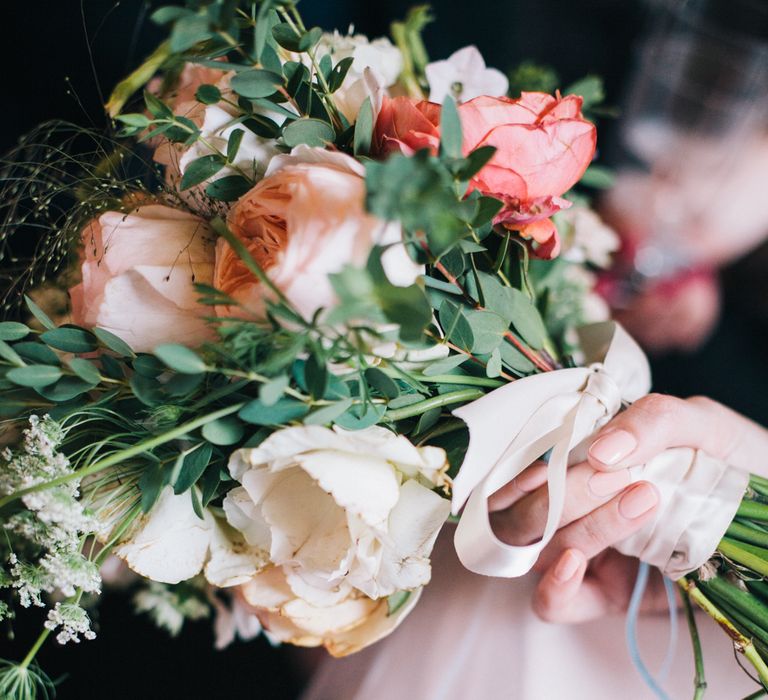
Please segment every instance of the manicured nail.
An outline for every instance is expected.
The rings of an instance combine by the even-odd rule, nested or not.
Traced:
[[[559,582],[564,583],[570,580],[577,572],[581,563],[579,557],[571,550],[566,550],[557,563],[553,572],[554,576]]]
[[[620,514],[625,518],[631,520],[639,517],[646,513],[657,505],[659,498],[656,489],[648,483],[640,483],[635,486],[626,492],[621,498],[618,505]]]
[[[629,471],[626,468],[611,472],[596,472],[588,479],[588,487],[591,493],[598,497],[603,497],[615,494],[622,490],[630,484],[631,478]]]
[[[622,430],[615,430],[604,435],[594,442],[589,449],[589,453],[593,458],[606,465],[614,465],[634,451],[637,446],[637,442],[634,436],[629,432]]]

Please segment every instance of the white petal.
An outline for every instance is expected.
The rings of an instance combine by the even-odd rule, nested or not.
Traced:
[[[176,583],[191,578],[200,572],[207,557],[211,537],[212,517],[206,512],[206,520],[200,520],[194,512],[189,493],[175,495],[169,486],[164,488],[157,502],[151,511],[140,519],[138,531],[116,549],[115,554],[124,559],[132,570],[152,580],[165,583]]]
[[[260,509],[245,489],[241,487],[236,487],[228,492],[223,501],[223,507],[228,523],[243,534],[248,544],[268,552],[271,547],[271,537],[268,525],[262,516]]]
[[[205,577],[212,585],[223,588],[242,584],[249,580],[268,564],[268,552],[262,549],[250,546],[243,540],[243,536],[235,530],[217,522],[213,525],[210,547],[210,557],[205,567]]]
[[[431,576],[429,557],[436,538],[450,511],[450,502],[413,480],[409,480],[402,486],[400,498],[390,517],[388,537],[384,538],[381,564],[375,577],[370,577],[368,572],[352,570],[349,577],[351,584],[373,598],[387,596],[399,590],[411,590],[427,584]]]

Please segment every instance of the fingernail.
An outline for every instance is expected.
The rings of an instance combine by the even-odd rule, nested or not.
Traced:
[[[564,583],[571,579],[578,571],[580,564],[580,560],[576,554],[571,550],[566,550],[557,563],[553,573],[555,578],[562,583]]]
[[[589,449],[590,455],[600,462],[606,465],[611,465],[615,464],[633,452],[637,445],[635,437],[629,432],[622,430],[616,430],[608,433],[601,437],[593,443]]]
[[[592,494],[599,497],[609,496],[617,493],[629,485],[631,481],[631,477],[628,469],[622,469],[612,472],[596,472],[588,479],[588,487]]]
[[[635,486],[626,492],[621,498],[618,505],[620,514],[625,518],[631,520],[639,517],[646,513],[657,505],[659,499],[656,489],[647,483],[640,483]]]

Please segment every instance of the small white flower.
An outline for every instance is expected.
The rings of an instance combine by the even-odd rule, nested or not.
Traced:
[[[65,603],[57,602],[54,608],[49,611],[44,627],[49,630],[61,629],[56,638],[59,643],[63,645],[69,642],[80,643],[80,634],[87,640],[95,639],[96,635],[91,628],[90,619],[86,611],[78,605],[71,603]]]
[[[429,101],[442,104],[448,94],[458,102],[464,102],[480,96],[500,97],[508,92],[508,80],[502,72],[496,69],[486,67],[483,57],[475,46],[468,46],[455,52],[446,60],[434,62],[427,65],[425,71],[430,90]]]
[[[610,266],[612,253],[616,252],[620,245],[620,239],[613,229],[603,222],[601,218],[591,209],[585,206],[576,205],[570,208],[557,212],[554,218],[562,239],[563,250],[560,256],[571,262],[578,263],[590,263],[601,268],[606,268]]]

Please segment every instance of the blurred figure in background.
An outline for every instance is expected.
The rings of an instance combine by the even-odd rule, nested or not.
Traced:
[[[620,119],[616,184],[603,200],[602,212],[623,238],[622,252],[611,276],[605,280],[604,290],[619,319],[649,351],[692,350],[701,345],[715,327],[720,307],[718,269],[756,248],[768,235],[768,28],[768,6],[761,0],[677,0],[654,7],[652,30],[641,48]]]

